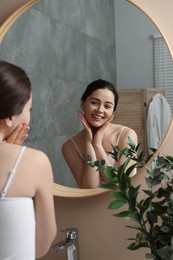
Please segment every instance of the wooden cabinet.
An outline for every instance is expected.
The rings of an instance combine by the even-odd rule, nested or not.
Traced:
[[[152,98],[155,94],[160,93],[164,95],[164,89],[162,88],[148,88],[144,89],[117,89],[119,96],[119,101],[117,109],[115,112],[115,116],[113,122],[113,123],[120,124],[127,126],[135,130],[138,136],[138,143],[141,143],[140,148],[140,150],[144,150],[145,154],[147,154],[146,133],[146,124],[147,110],[150,102]]]

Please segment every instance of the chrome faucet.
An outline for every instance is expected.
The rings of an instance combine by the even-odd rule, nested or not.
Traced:
[[[79,255],[78,238],[78,229],[76,228],[68,228],[61,231],[62,232],[66,234],[66,238],[63,240],[59,242],[52,247],[54,251],[55,250],[58,253],[64,252],[66,249],[67,260],[79,260]]]

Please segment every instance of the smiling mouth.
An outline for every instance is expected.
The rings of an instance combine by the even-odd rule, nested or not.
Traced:
[[[92,116],[94,119],[99,121],[103,119],[103,117],[98,115],[92,115]]]

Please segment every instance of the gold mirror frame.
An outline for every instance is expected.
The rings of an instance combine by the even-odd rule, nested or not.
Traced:
[[[9,15],[8,16],[5,20],[0,27],[0,41],[1,43],[5,35],[9,29],[19,16],[23,13],[31,6],[37,2],[39,1],[37,0],[30,0],[26,2],[26,0],[23,0],[24,4],[23,4],[18,7],[18,2],[16,2],[16,6],[13,2],[13,6],[14,5],[11,11],[11,14]],[[6,3],[7,8],[6,6],[7,9],[8,7],[9,4],[10,6],[10,2],[7,6],[7,1]]]
[[[126,0],[132,4],[146,14],[155,25],[158,29],[162,35],[169,49],[172,59],[173,57],[173,41],[172,24],[173,20],[172,15],[173,4],[172,0],[133,0]],[[92,189],[81,189],[68,187],[54,183],[53,186],[53,192],[54,196],[72,198],[79,198],[95,196],[102,194],[107,192],[107,190],[98,188]],[[7,18],[0,27],[0,43],[8,30],[11,26],[21,14],[27,10],[31,5],[35,4],[39,0],[29,0],[16,9],[15,6],[13,11]],[[173,128],[173,120],[172,120],[165,136],[165,137],[157,151],[156,154],[160,153],[166,142]],[[151,162],[151,161],[147,163],[149,164]]]
[[[172,16],[173,4],[172,0],[138,0],[128,0],[128,2],[132,4],[146,14],[155,25],[158,29],[162,35],[168,47],[171,54],[172,59],[173,57],[173,39],[172,26],[173,18]],[[63,186],[58,184],[54,184],[53,188],[53,192],[55,196],[66,197],[77,197],[84,197],[95,196],[107,192],[107,190],[99,189],[101,188],[91,189],[83,189],[71,188]],[[155,155],[159,154],[164,146],[170,134],[173,127],[173,118],[165,136],[160,146],[156,152]],[[147,165],[151,163],[152,159],[148,162],[148,164]]]

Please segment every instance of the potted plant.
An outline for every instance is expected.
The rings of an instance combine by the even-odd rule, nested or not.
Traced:
[[[104,160],[92,162],[91,158],[88,156],[87,164],[93,167],[97,167],[103,171],[108,180],[108,183],[101,185],[102,188],[110,189],[111,195],[113,199],[108,206],[108,208],[117,211],[113,216],[123,218],[127,218],[132,220],[134,224],[127,227],[137,230],[136,237],[130,238],[131,242],[127,248],[131,250],[136,250],[143,247],[146,247],[150,249],[146,256],[147,259],[163,260],[173,260],[173,181],[173,177],[171,172],[173,168],[173,157],[168,155],[162,156],[159,155],[155,157],[153,155],[156,150],[151,148],[152,154],[146,160],[143,152],[138,153],[139,145],[136,146],[133,141],[129,138],[129,148],[126,148],[120,151],[118,146],[113,147],[113,152],[110,153],[113,158],[118,162],[121,156],[125,156],[126,158],[124,163],[119,166],[106,166]],[[132,184],[132,179],[130,176],[135,168],[144,167],[145,163],[152,157],[153,156],[152,162],[147,169],[146,183],[149,189],[142,190],[141,185],[134,187]],[[139,193],[144,192],[145,198],[143,199],[139,199]],[[128,167],[128,163],[133,159],[134,163],[132,166]],[[123,210],[119,210],[122,208],[123,206]]]

